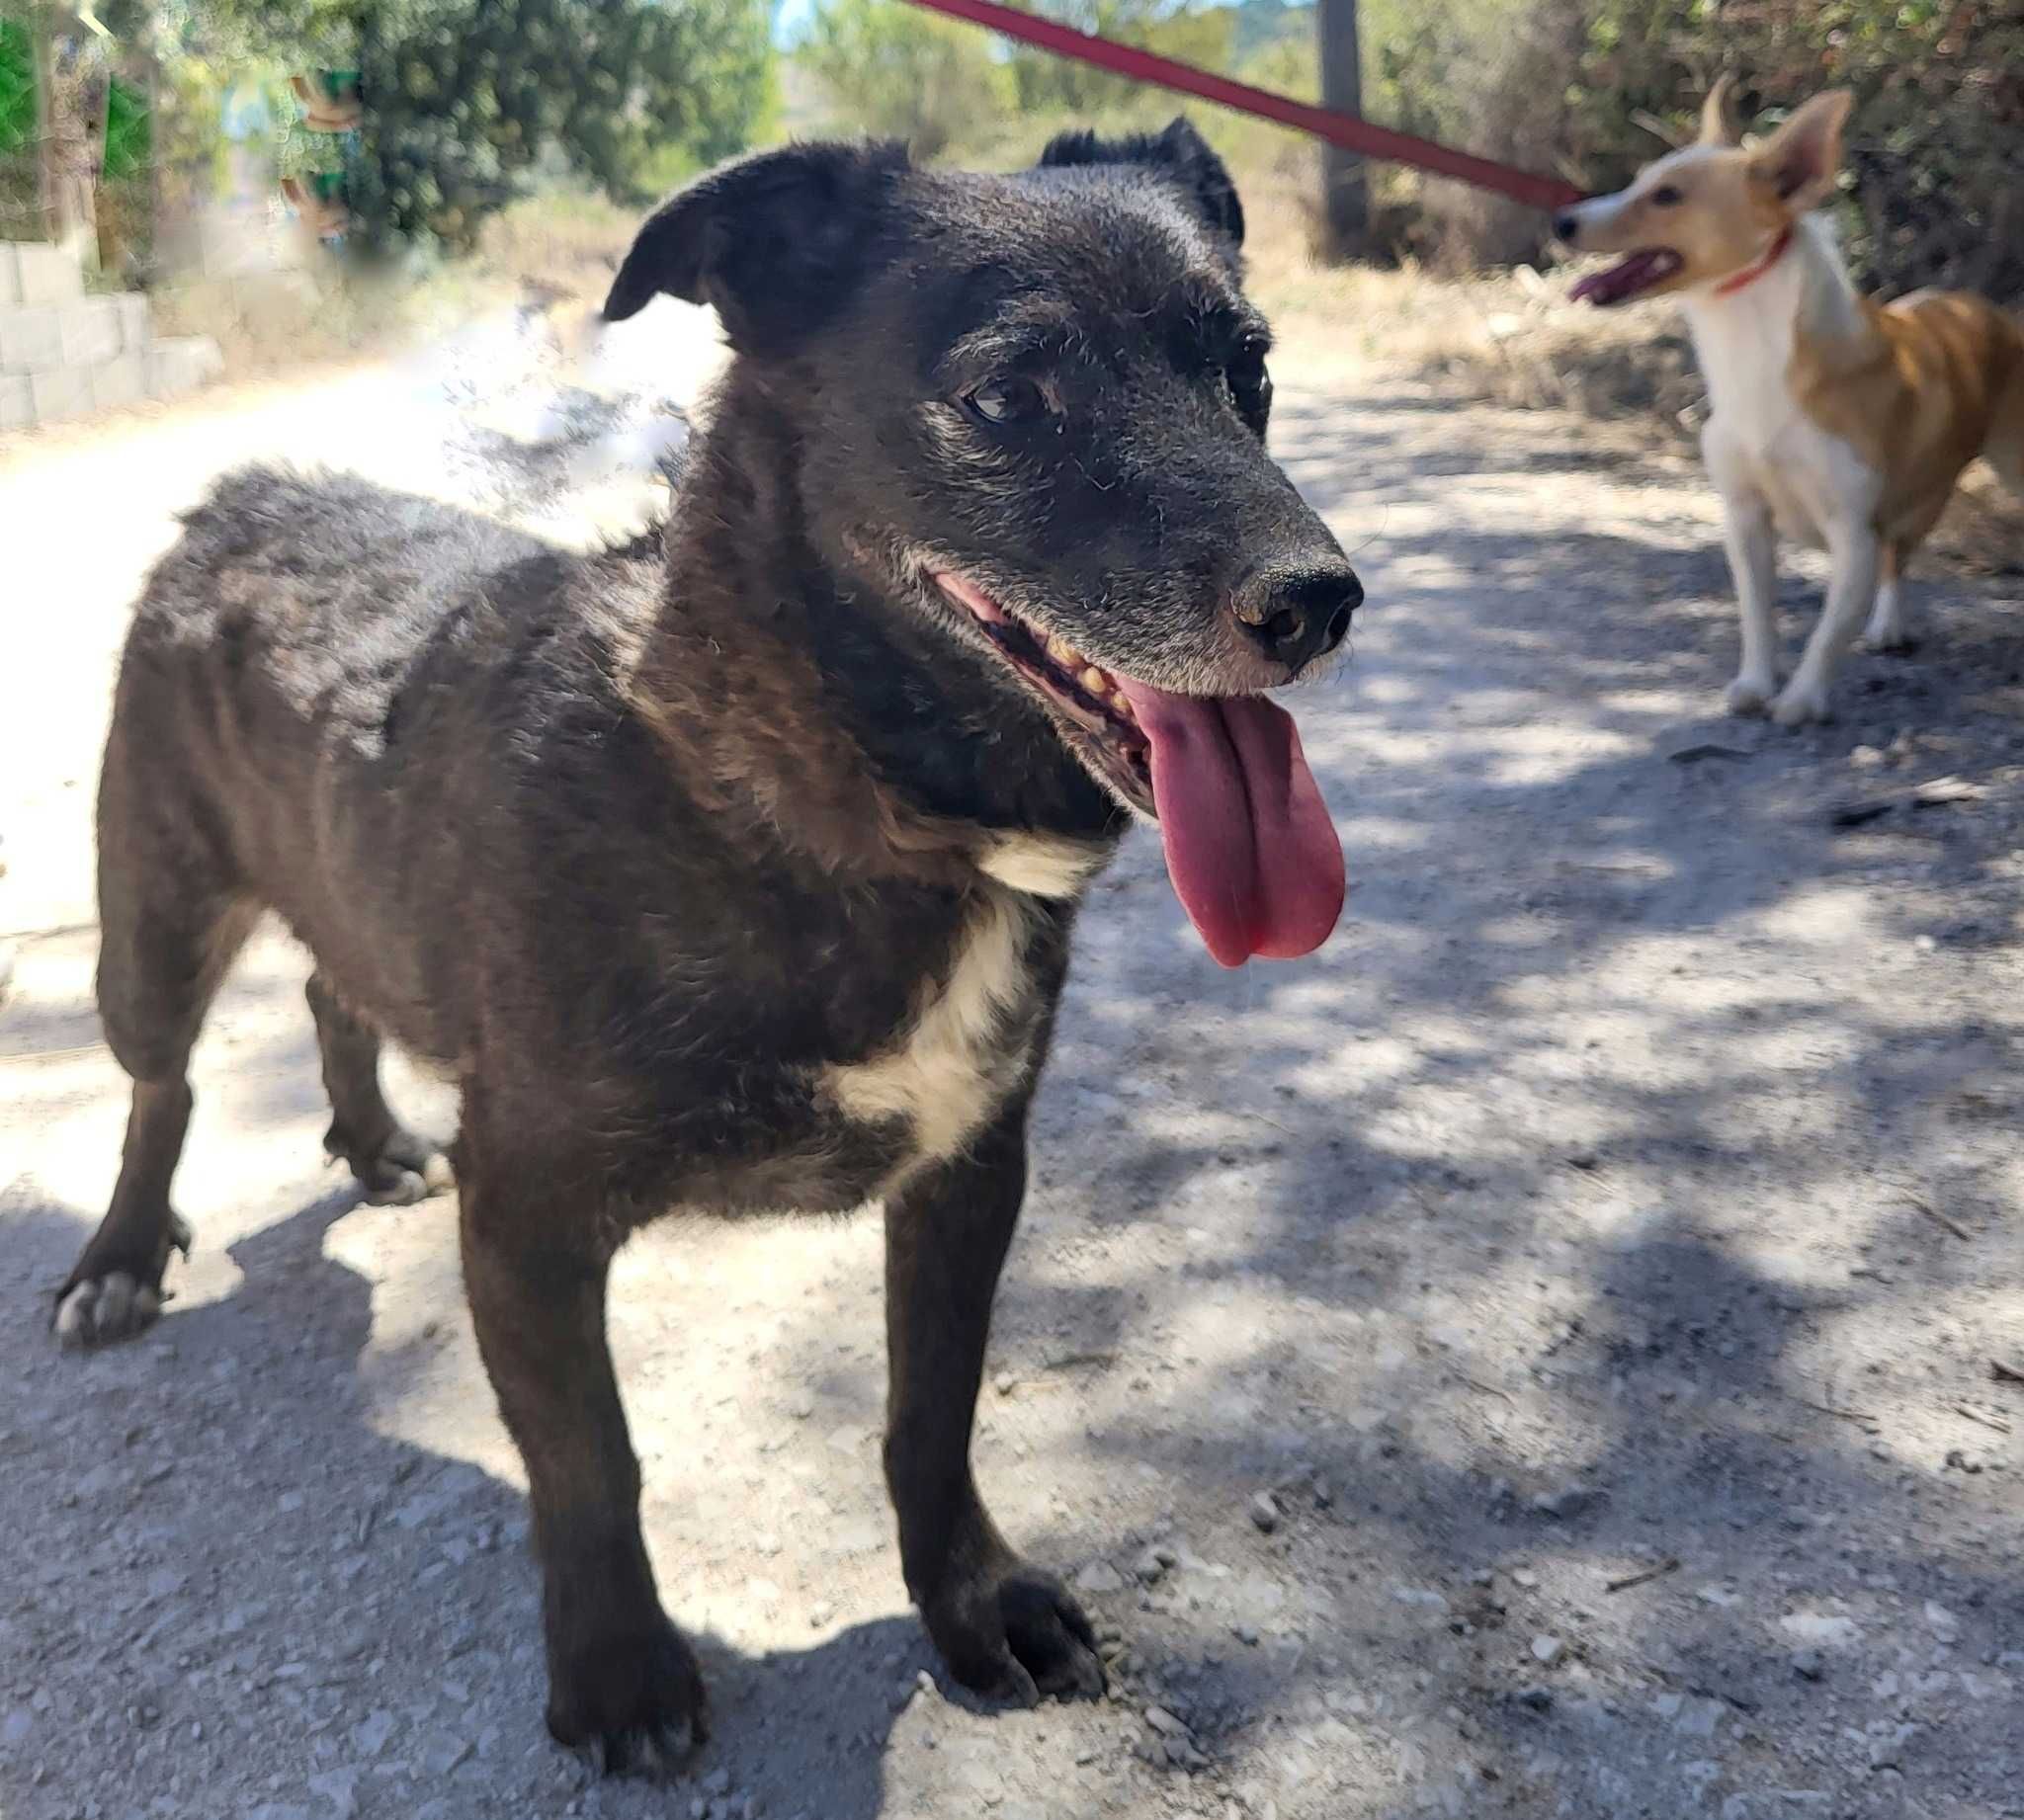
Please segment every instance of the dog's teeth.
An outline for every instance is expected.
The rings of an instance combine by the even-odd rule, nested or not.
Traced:
[[[1107,694],[1109,687],[1109,680],[1105,673],[1093,665],[1081,670],[1078,680],[1083,689],[1100,699]]]
[[[1079,671],[1087,661],[1077,649],[1056,635],[1050,633],[1047,640],[1047,648],[1051,656],[1072,672]]]

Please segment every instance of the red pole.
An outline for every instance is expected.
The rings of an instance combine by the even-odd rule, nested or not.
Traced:
[[[974,23],[1061,55],[1107,68],[1113,72],[1275,121],[1344,148],[1490,190],[1541,209],[1555,209],[1581,198],[1583,191],[1561,180],[1526,172],[1210,72],[1138,47],[1121,44],[991,0],[911,0],[915,4]]]

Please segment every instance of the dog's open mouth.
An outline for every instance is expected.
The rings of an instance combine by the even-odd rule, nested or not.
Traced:
[[[1238,966],[1252,956],[1291,957],[1309,952],[1325,941],[1339,917],[1346,889],[1342,848],[1289,713],[1261,694],[1218,697],[1176,694],[1100,667],[1058,637],[1038,631],[966,577],[942,570],[933,577],[949,600],[970,617],[1001,661],[1065,723],[1068,742],[1096,776],[1113,784],[1125,800],[1159,821],[1170,878],[1183,906],[1212,953],[1224,966]]]
[[[1150,763],[1150,746],[1119,679],[1053,634],[1044,634],[1009,613],[979,587],[951,572],[935,576],[944,593],[974,620],[996,653],[1033,690],[1057,708],[1070,724],[1078,751],[1136,809],[1157,818]]]
[[[1676,275],[1685,264],[1681,255],[1671,249],[1660,247],[1638,250],[1609,268],[1582,279],[1569,292],[1571,300],[1592,302],[1600,307],[1616,306],[1630,300]]]

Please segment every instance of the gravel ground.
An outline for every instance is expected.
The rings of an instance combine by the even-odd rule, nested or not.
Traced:
[[[1403,378],[1284,362],[1277,446],[1366,572],[1355,665],[1300,710],[1352,858],[1350,920],[1314,961],[1223,974],[1189,935],[1146,836],[1096,890],[1038,1124],[1038,1180],[1005,1290],[977,1455],[1000,1521],[1041,1559],[1067,1567],[1115,1642],[1107,1703],[980,1712],[942,1680],[904,1600],[876,1455],[883,1387],[876,1223],[659,1228],[621,1262],[613,1333],[646,1473],[645,1527],[669,1608],[702,1640],[718,1738],[671,1789],[597,1783],[548,1742],[520,1475],[477,1365],[458,1285],[452,1207],[365,1208],[320,1166],[321,1110],[298,953],[276,937],[248,951],[199,1051],[198,1114],[177,1196],[199,1238],[167,1317],[141,1343],[81,1359],[55,1352],[45,1302],[105,1203],[126,1105],[92,1013],[88,810],[113,656],[137,576],[209,472],[253,454],[312,446],[454,492],[360,375],[0,456],[10,554],[29,556],[0,686],[0,944],[14,969],[0,1026],[0,1237],[11,1267],[0,1339],[0,1806],[6,1820],[583,1815],[825,1820],[1359,1820],[1407,1815],[1982,1820],[2024,1812],[2023,1165],[2017,1146],[2024,732],[2015,587],[1921,581],[1922,658],[1850,662],[1840,724],[1792,736],[1713,715],[1734,645],[1711,498],[1694,467],[1628,449],[1571,420],[1448,405]],[[443,1092],[395,1067],[400,1102],[447,1130]]]

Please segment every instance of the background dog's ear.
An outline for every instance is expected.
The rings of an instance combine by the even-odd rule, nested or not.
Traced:
[[[619,271],[602,311],[606,321],[626,320],[660,292],[717,308],[732,347],[743,353],[777,352],[829,317],[863,270],[892,175],[908,167],[906,148],[899,143],[808,143],[751,156],[717,168],[670,198],[643,224]]]
[[[1244,235],[1244,216],[1237,191],[1223,160],[1185,118],[1177,118],[1159,134],[1134,134],[1110,140],[1088,129],[1060,133],[1045,148],[1038,163],[1042,168],[1101,164],[1146,166],[1166,176],[1186,194],[1209,226],[1225,236],[1233,247],[1241,247]]]
[[[1726,72],[1719,76],[1704,100],[1700,119],[1699,141],[1704,146],[1723,148],[1736,146],[1741,140],[1735,117],[1733,77]]]
[[[1850,90],[1834,90],[1814,97],[1796,110],[1751,155],[1751,172],[1797,214],[1815,207],[1833,195],[1841,162],[1843,129],[1854,101]]]

